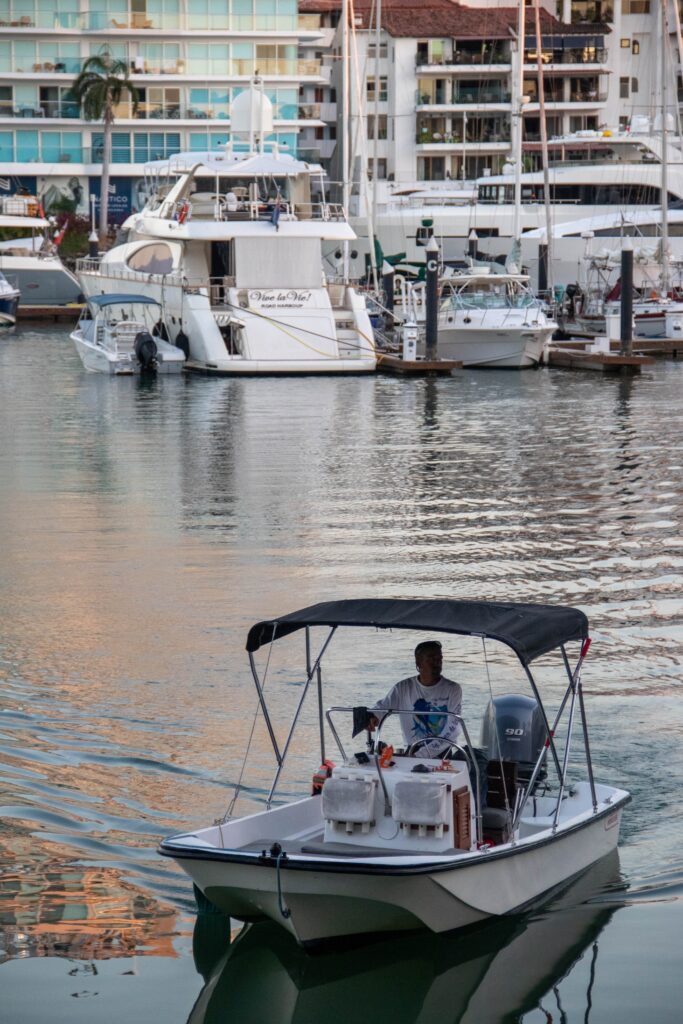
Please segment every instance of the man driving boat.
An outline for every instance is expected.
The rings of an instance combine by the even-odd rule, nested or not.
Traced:
[[[413,710],[422,714],[399,716],[406,749],[414,746],[413,755],[426,758],[436,758],[442,756],[457,739],[460,729],[459,722],[445,712],[460,716],[462,704],[462,689],[459,684],[442,676],[443,657],[440,641],[428,640],[418,644],[414,650],[417,674],[400,681],[371,709],[368,721],[369,732],[376,729],[383,716],[374,712],[405,710]]]

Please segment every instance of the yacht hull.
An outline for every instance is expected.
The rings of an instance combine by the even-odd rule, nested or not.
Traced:
[[[177,860],[208,900],[226,914],[246,922],[268,917],[290,931],[302,945],[345,936],[422,928],[438,933],[465,927],[491,917],[509,914],[543,897],[612,851],[617,846],[622,808],[629,794],[612,790],[619,796],[600,803],[596,814],[586,810],[559,826],[555,833],[549,825],[518,841],[485,850],[477,850],[454,857],[340,858],[289,855],[279,861],[264,849],[263,854],[214,849],[200,839],[193,848],[190,836],[170,838],[161,845],[160,852]]]

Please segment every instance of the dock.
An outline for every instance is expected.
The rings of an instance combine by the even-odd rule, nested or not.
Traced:
[[[652,355],[635,354],[631,355],[624,355],[618,352],[589,350],[588,346],[574,343],[551,344],[547,353],[547,363],[549,367],[623,374],[637,374],[641,372],[642,367],[654,365],[656,361]]]
[[[394,353],[378,352],[377,365],[377,372],[405,376],[449,376],[455,370],[461,369],[463,364],[459,361],[442,359],[430,360],[421,359],[407,360]]]
[[[83,304],[77,304],[46,306],[25,306],[20,303],[17,312],[17,320],[26,323],[68,321],[73,322],[77,320],[83,308]]]

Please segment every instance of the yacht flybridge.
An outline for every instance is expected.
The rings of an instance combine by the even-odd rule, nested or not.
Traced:
[[[81,261],[78,269],[84,292],[89,296],[105,292],[128,290],[148,294],[164,305],[171,327],[171,341],[189,349],[188,368],[211,373],[341,373],[374,371],[376,362],[373,334],[363,298],[347,282],[329,282],[323,271],[322,244],[344,245],[356,237],[341,206],[326,202],[321,167],[297,160],[263,139],[272,128],[271,106],[257,82],[234,102],[231,115],[233,135],[249,135],[246,151],[237,151],[229,143],[223,151],[179,154],[162,164],[171,180],[163,185],[159,163],[148,169],[153,196],[142,211],[126,220],[127,241],[104,255],[100,262]]]
[[[247,649],[260,707],[275,753],[276,771],[264,811],[165,839],[158,852],[177,860],[208,900],[227,915],[247,922],[269,917],[292,933],[301,945],[341,936],[424,927],[441,933],[519,909],[578,874],[616,847],[622,810],[630,798],[627,792],[594,781],[580,672],[590,644],[587,617],[578,609],[540,605],[439,600],[371,600],[328,601],[254,625],[247,636]],[[358,733],[365,708],[324,707],[321,662],[336,632],[353,627],[464,635],[503,643],[518,657],[531,689],[531,696],[510,694],[490,700],[481,736],[488,756],[488,796],[483,807],[480,769],[465,721],[456,715],[463,739],[446,743],[438,758],[420,757],[417,746],[397,752],[381,744],[380,733],[392,715],[431,713],[412,708],[387,713],[367,749],[351,753],[342,738],[342,724]],[[278,742],[255,659],[256,651],[298,631],[304,632],[305,681],[285,743]],[[318,776],[318,794],[273,807],[274,796],[309,689],[317,690],[322,770]],[[552,719],[547,714],[529,665],[538,658],[556,650],[566,675],[566,689]],[[570,778],[570,755],[576,718],[581,722],[585,769]],[[326,743],[331,736],[340,752],[336,766],[326,760]],[[315,628],[325,629],[318,655],[311,654]],[[579,653],[572,668],[567,647],[578,644]]]

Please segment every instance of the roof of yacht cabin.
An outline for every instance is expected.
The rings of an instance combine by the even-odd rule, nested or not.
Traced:
[[[382,0],[382,26],[391,36],[420,39],[440,36],[487,41],[507,39],[516,34],[519,9],[515,6],[496,8],[469,7],[450,0],[423,0],[416,11],[415,0]],[[542,8],[541,21],[543,34],[557,36],[588,36],[603,35],[611,32],[610,26],[600,23],[563,23]],[[342,0],[299,0],[299,13],[328,13],[341,10]],[[354,0],[354,11],[357,27],[367,29],[376,8],[372,0]]]
[[[251,654],[262,646],[307,626],[330,626],[372,627],[382,629],[404,629],[488,637],[509,646],[517,655],[523,665],[569,641],[584,640],[588,637],[588,619],[582,611],[573,607],[532,604],[451,600],[359,599],[324,602],[283,616],[258,622],[249,630],[246,648]]]
[[[245,152],[224,150],[211,151],[184,151],[173,155],[165,159],[150,162],[145,165],[148,170],[168,171],[175,174],[185,174],[194,170],[196,176],[211,176],[243,178],[267,176],[280,177],[320,174],[323,170],[321,165],[298,160],[290,154],[281,152],[276,155],[270,152],[251,154]]]

